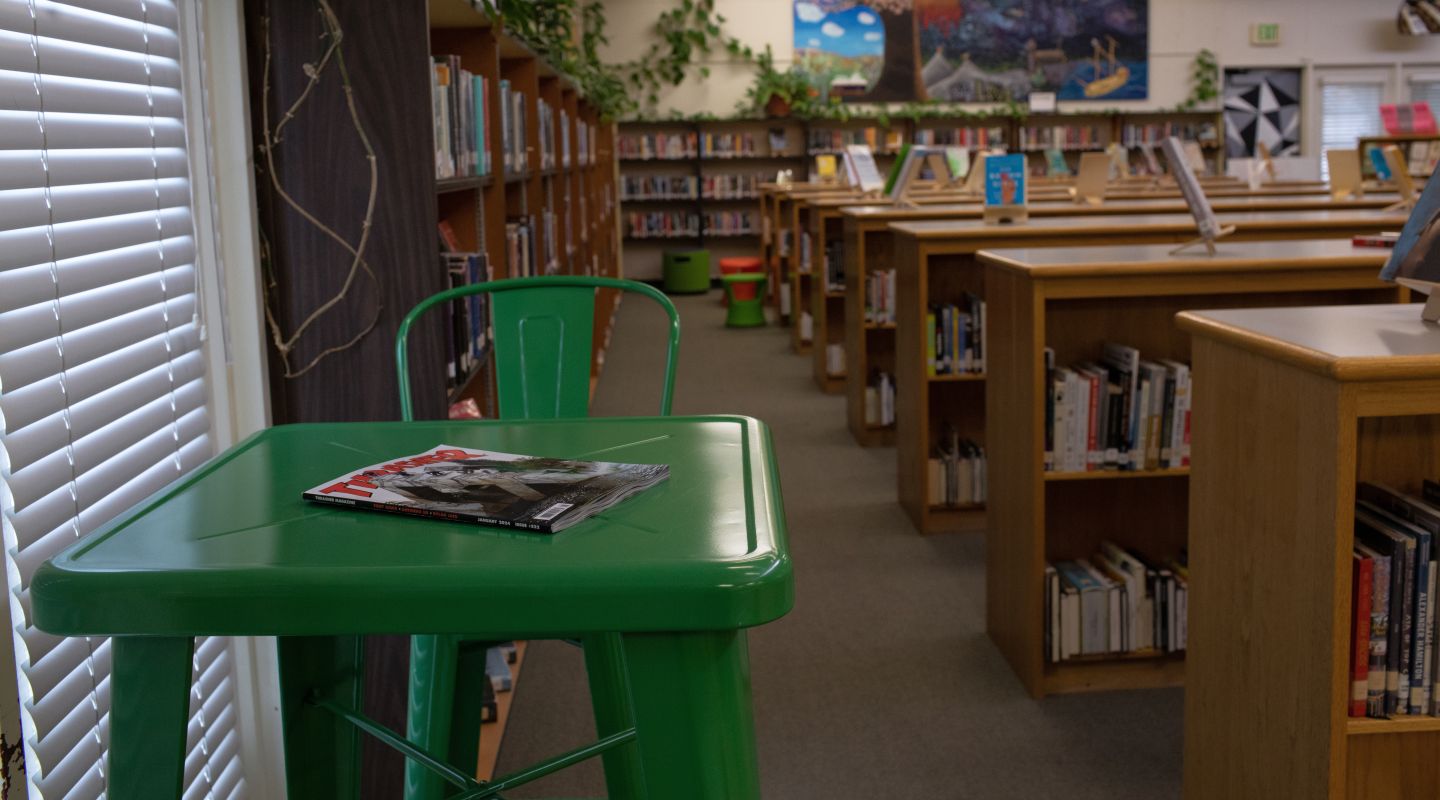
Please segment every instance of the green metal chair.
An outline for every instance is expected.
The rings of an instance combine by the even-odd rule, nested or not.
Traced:
[[[766,325],[766,320],[763,305],[767,276],[763,273],[746,273],[721,275],[725,294],[728,301],[726,319],[725,323],[727,327],[754,327]],[[757,284],[753,297],[748,299],[737,299],[736,286],[748,284]]]
[[[661,306],[669,320],[666,366],[660,407],[662,417],[671,413],[680,331],[678,315],[672,303],[658,289],[635,281],[589,276],[550,276],[493,281],[450,289],[421,301],[404,317],[396,336],[396,356],[402,420],[414,421],[409,381],[407,341],[413,322],[435,306],[480,293],[490,294],[500,419],[533,420],[588,416],[596,289],[613,289],[646,296]],[[451,764],[475,775],[482,702],[486,643],[449,636],[412,636],[407,737],[417,746],[432,753],[448,753]],[[634,727],[628,676],[619,634],[587,636],[582,643],[599,737],[606,738]],[[638,751],[633,742],[603,752],[607,790],[611,798],[643,798],[643,782]],[[440,800],[447,790],[439,774],[415,760],[407,760],[405,800]]]

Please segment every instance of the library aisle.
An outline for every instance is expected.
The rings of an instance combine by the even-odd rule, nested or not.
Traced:
[[[856,447],[846,427],[843,397],[816,392],[808,360],[791,355],[786,328],[725,329],[717,292],[675,299],[682,321],[681,359],[675,403],[677,414],[744,413],[769,423],[779,453],[797,585],[796,607],[789,617],[751,632],[750,648],[761,775],[765,796],[787,800],[871,798],[980,798],[1063,796],[1070,800],[1157,800],[1180,797],[1182,698],[1180,689],[1057,696],[1034,703],[984,632],[984,535],[917,536],[895,499],[895,450]],[[541,642],[531,648],[498,764],[500,774],[591,740],[593,731],[581,652],[563,643]],[[663,352],[661,313],[648,303],[629,301],[621,308],[593,411],[598,415],[647,414],[657,408]],[[516,798],[603,797],[603,777],[596,761],[506,794]]]

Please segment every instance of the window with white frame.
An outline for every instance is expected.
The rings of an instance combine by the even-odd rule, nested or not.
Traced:
[[[1358,79],[1350,80],[1328,78],[1321,81],[1321,146],[1320,163],[1322,180],[1329,180],[1326,153],[1329,149],[1356,149],[1358,137],[1378,135],[1383,131],[1379,106],[1384,102],[1385,85],[1383,81]]]
[[[1427,102],[1433,114],[1440,113],[1440,73],[1431,73],[1425,75],[1413,76],[1408,80],[1409,88],[1409,103]]]
[[[28,582],[41,562],[208,458],[213,448],[193,223],[183,96],[179,10],[173,0],[0,0],[0,510],[29,793],[32,798],[98,798],[105,795],[111,647],[105,638],[58,638],[38,631],[31,623]],[[228,640],[213,638],[196,642],[183,797],[221,799],[245,796]]]

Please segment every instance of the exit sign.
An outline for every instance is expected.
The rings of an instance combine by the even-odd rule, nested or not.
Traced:
[[[1271,46],[1280,44],[1280,27],[1278,23],[1253,23],[1251,27],[1251,44],[1259,46]]]

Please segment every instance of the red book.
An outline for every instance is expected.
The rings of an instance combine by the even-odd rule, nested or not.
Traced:
[[[448,252],[460,252],[460,246],[454,230],[447,220],[440,220],[438,224],[439,235]]]
[[[1378,234],[1362,235],[1356,235],[1352,237],[1352,245],[1359,247],[1368,247],[1393,249],[1399,237],[1399,232],[1383,232]]]
[[[1370,639],[1373,572],[1373,559],[1352,550],[1352,604],[1351,625],[1353,633],[1350,674],[1351,682],[1349,717],[1366,717],[1369,676]]]

